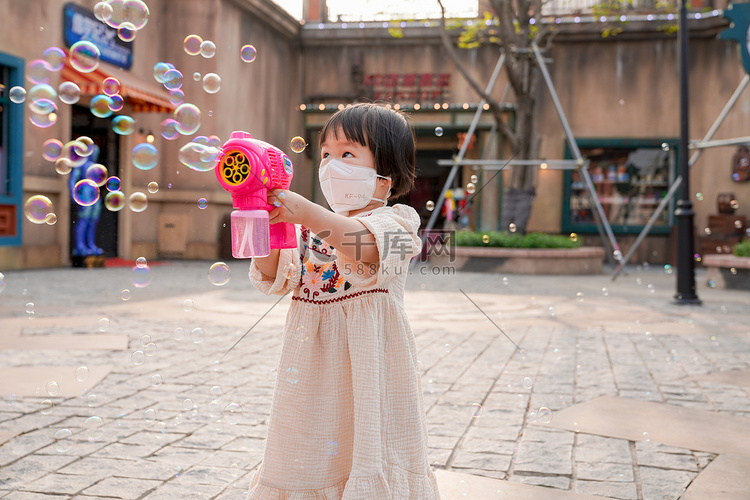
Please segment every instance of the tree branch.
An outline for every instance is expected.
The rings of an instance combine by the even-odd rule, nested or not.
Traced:
[[[445,9],[441,0],[437,0],[440,6],[441,11],[440,28],[440,37],[443,45],[450,58],[464,78],[480,97],[489,104],[493,112],[499,130],[514,152],[517,150],[517,139],[514,132],[502,119],[502,109],[499,103],[489,95],[485,91],[469,72],[463,64],[455,50],[451,41],[448,36],[445,25]]]

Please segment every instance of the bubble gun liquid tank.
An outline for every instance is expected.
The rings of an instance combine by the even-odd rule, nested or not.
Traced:
[[[236,258],[247,258],[269,256],[271,248],[292,248],[297,246],[295,227],[290,223],[269,224],[268,212],[275,207],[267,202],[267,192],[273,189],[288,189],[293,175],[293,166],[290,158],[278,148],[262,141],[255,139],[247,132],[235,131],[223,146],[215,168],[216,175],[223,188],[231,194],[234,210],[231,214],[232,255]]]

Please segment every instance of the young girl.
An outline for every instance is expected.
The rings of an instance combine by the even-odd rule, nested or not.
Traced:
[[[403,500],[432,500],[440,498],[427,455],[425,415],[414,337],[404,309],[404,289],[410,258],[420,253],[419,216],[413,208],[400,204],[385,206],[389,198],[403,196],[413,187],[415,175],[415,148],[413,134],[404,116],[382,106],[361,103],[338,111],[328,121],[320,135],[321,158],[318,180],[332,212],[287,189],[269,192],[269,202],[278,206],[269,213],[271,223],[284,222],[299,224],[300,248],[275,250],[267,257],[253,259],[248,276],[256,288],[267,294],[293,293],[285,328],[263,463],[252,482],[248,499]]]

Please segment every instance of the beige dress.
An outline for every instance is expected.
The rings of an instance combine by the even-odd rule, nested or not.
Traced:
[[[434,475],[428,463],[425,415],[414,337],[404,309],[403,295],[409,260],[420,252],[421,243],[417,234],[420,218],[413,208],[398,204],[354,216],[375,236],[380,262],[370,267],[339,253],[318,236],[299,226],[300,248],[281,250],[276,277],[264,276],[253,263],[248,274],[255,287],[266,294],[294,293],[286,321],[263,463],[253,479],[248,500],[432,500],[440,498]]]

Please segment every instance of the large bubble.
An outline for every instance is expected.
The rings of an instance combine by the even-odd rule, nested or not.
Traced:
[[[209,40],[204,40],[200,45],[200,54],[205,58],[213,58],[216,52],[216,47],[215,43]]]
[[[146,26],[150,13],[148,6],[141,0],[125,0],[123,7],[123,21],[132,24],[135,30],[141,30]]]
[[[167,90],[175,90],[181,88],[183,83],[183,74],[178,70],[173,68],[166,71],[163,76],[163,84]]]
[[[174,118],[177,123],[176,128],[179,133],[183,135],[192,135],[201,127],[201,113],[199,108],[193,104],[189,103],[184,103],[176,108],[174,112]]]
[[[28,100],[32,103],[43,99],[53,101],[57,98],[57,93],[53,87],[47,84],[37,84],[30,89],[27,96]],[[37,112],[43,112],[43,110],[36,110],[32,108],[32,111]]]
[[[61,48],[53,46],[48,48],[44,50],[42,57],[48,64],[52,71],[59,71],[63,68],[66,56],[64,51]]]
[[[215,166],[216,161],[220,153],[220,149],[195,142],[190,142],[181,148],[178,154],[180,162],[192,169],[197,171],[204,172],[212,170]]]
[[[63,146],[62,142],[56,139],[49,139],[43,143],[43,147],[42,154],[45,159],[49,161],[56,161],[60,156],[62,152]]]
[[[102,88],[104,94],[110,97],[119,93],[120,89],[120,82],[117,78],[111,77],[106,77],[102,83]]]
[[[72,191],[72,196],[75,202],[82,206],[90,206],[95,204],[99,200],[100,194],[98,185],[92,179],[82,179],[76,183]]]
[[[50,83],[53,72],[48,62],[42,59],[37,59],[29,62],[26,67],[26,79],[33,84],[48,84]]]
[[[27,93],[24,87],[19,86],[15,86],[10,89],[9,94],[9,98],[11,102],[19,104],[25,102],[27,95]]]
[[[109,108],[112,103],[111,97],[101,94],[92,98],[89,106],[92,114],[97,117],[102,118],[106,118],[112,115],[113,111]]]
[[[30,108],[31,112],[29,118],[32,124],[39,128],[47,128],[55,124],[57,120],[57,105],[52,101],[48,99],[41,99],[33,103],[30,103]]]
[[[161,122],[160,128],[161,128],[161,136],[168,140],[175,140],[180,135],[177,129],[177,121],[171,118],[167,118]]]
[[[135,130],[135,121],[132,117],[124,115],[120,115],[115,117],[112,121],[112,127],[115,133],[122,135],[128,135],[132,134]]]
[[[132,151],[132,161],[133,165],[142,170],[149,170],[155,167],[158,162],[158,151],[156,147],[149,143],[142,143],[135,146]]]
[[[185,52],[189,55],[193,56],[198,55],[201,51],[201,45],[203,41],[201,37],[192,33],[185,38],[183,43]]]
[[[164,76],[166,72],[174,67],[174,66],[164,62],[159,62],[155,64],[153,69],[154,79],[159,83],[164,83]]]
[[[97,46],[88,41],[79,41],[71,46],[69,54],[69,60],[72,67],[76,70],[82,73],[88,73],[93,71],[98,67],[100,59],[100,52]]]
[[[95,5],[94,10],[94,14],[97,19],[103,22],[107,22],[112,17],[113,11],[112,6],[108,2],[104,1],[100,1]]]
[[[91,180],[96,183],[99,187],[103,186],[106,182],[108,174],[107,168],[103,165],[99,164],[94,164],[89,166],[86,170],[85,175],[86,178]]]
[[[241,48],[241,59],[245,62],[249,63],[254,61],[257,57],[257,53],[256,48],[252,45],[246,45]]]
[[[119,211],[123,209],[125,205],[125,196],[123,192],[118,190],[115,190],[108,193],[105,197],[104,203],[106,208],[111,211],[115,212]]]
[[[207,73],[203,78],[203,87],[206,92],[212,94],[216,93],[220,90],[221,86],[221,78],[215,73]]]
[[[53,205],[51,200],[47,197],[43,195],[35,195],[28,198],[24,205],[24,214],[29,221],[36,224],[44,224],[49,214],[53,213]]]
[[[60,84],[58,88],[59,98],[63,103],[68,104],[74,104],[78,102],[81,95],[81,91],[78,85],[74,83],[69,81],[65,81]]]
[[[128,202],[131,211],[136,212],[141,212],[145,211],[148,205],[148,200],[146,195],[142,192],[135,192],[130,195]]]

